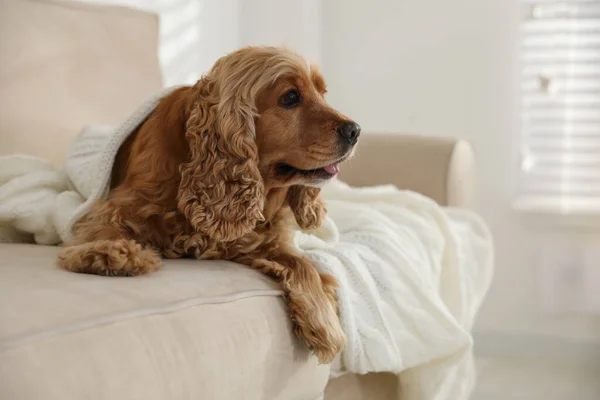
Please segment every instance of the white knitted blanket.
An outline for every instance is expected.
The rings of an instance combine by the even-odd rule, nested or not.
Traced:
[[[456,400],[467,399],[474,382],[471,329],[476,312],[488,288],[492,272],[492,243],[485,224],[475,215],[467,211],[444,209],[428,198],[389,186],[357,189],[335,181],[323,189],[323,197],[327,202],[328,216],[322,227],[312,232],[297,232],[295,240],[300,250],[315,261],[320,270],[333,274],[342,285],[339,291],[341,320],[348,342],[334,373],[387,371],[398,374],[402,399],[423,399]],[[33,241],[42,244],[57,244],[70,238],[72,225],[87,209],[94,200],[106,194],[113,162],[119,146],[155,107],[163,92],[146,102],[118,129],[99,126],[87,126],[75,141],[66,161],[64,170],[56,170],[47,162],[38,158],[20,155],[0,157],[0,241],[18,242]]]
[[[342,286],[338,292],[342,326],[347,336],[347,345],[341,356],[341,363],[333,372],[334,376],[346,372],[363,373],[384,371],[398,374],[400,399],[414,399],[459,400],[468,398],[475,382],[471,330],[476,313],[489,287],[493,270],[493,247],[490,233],[481,219],[469,211],[440,207],[432,200],[413,192],[399,190],[392,186],[353,188],[335,181],[323,188],[322,195],[327,200],[328,216],[322,227],[314,232],[296,232],[296,243],[322,270],[335,276]]]

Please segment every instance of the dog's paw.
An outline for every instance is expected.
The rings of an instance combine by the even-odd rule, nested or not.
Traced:
[[[335,309],[329,300],[325,298],[318,301],[309,298],[304,294],[298,295],[290,294],[290,300],[289,304],[296,333],[307,345],[312,352],[316,355],[320,363],[325,364],[331,363],[337,354],[343,350],[345,343],[345,335],[342,329]]]
[[[139,244],[132,240],[120,239],[118,240],[100,240],[66,247],[62,249],[58,256],[57,265],[61,268],[74,272],[110,276],[135,276],[154,271],[160,267],[161,259],[156,251],[142,248]]]

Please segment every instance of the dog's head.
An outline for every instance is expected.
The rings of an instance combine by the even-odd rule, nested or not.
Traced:
[[[182,168],[182,181],[180,195],[180,207],[201,207],[203,215],[191,223],[213,237],[232,240],[252,230],[262,216],[265,192],[275,188],[291,187],[288,202],[301,225],[311,227],[317,223],[304,223],[302,215],[311,214],[310,207],[318,208],[318,187],[338,174],[338,164],[352,155],[360,133],[360,126],[329,106],[325,100],[326,86],[320,72],[295,53],[286,49],[273,47],[247,47],[225,56],[217,61],[213,69],[197,83],[197,99],[187,123],[186,137],[190,144],[191,162]]]
[[[289,73],[276,79],[274,83],[259,95],[256,104],[259,116],[255,122],[256,141],[259,155],[259,167],[266,185],[271,187],[297,185],[318,186],[335,176],[338,172],[338,164],[352,155],[360,134],[360,126],[328,105],[324,98],[326,91],[325,81],[317,68],[290,57],[295,64]]]

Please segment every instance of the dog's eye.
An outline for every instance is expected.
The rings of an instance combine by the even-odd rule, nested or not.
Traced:
[[[296,106],[300,103],[300,95],[298,91],[294,89],[293,89],[291,90],[290,90],[285,94],[281,97],[280,102],[281,106],[287,108],[292,108]]]

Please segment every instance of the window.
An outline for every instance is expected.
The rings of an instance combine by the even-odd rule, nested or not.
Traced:
[[[572,214],[600,214],[600,0],[571,0],[561,1],[539,0],[522,0],[525,10],[521,33],[521,125],[522,139],[520,193],[517,208],[531,211]]]

